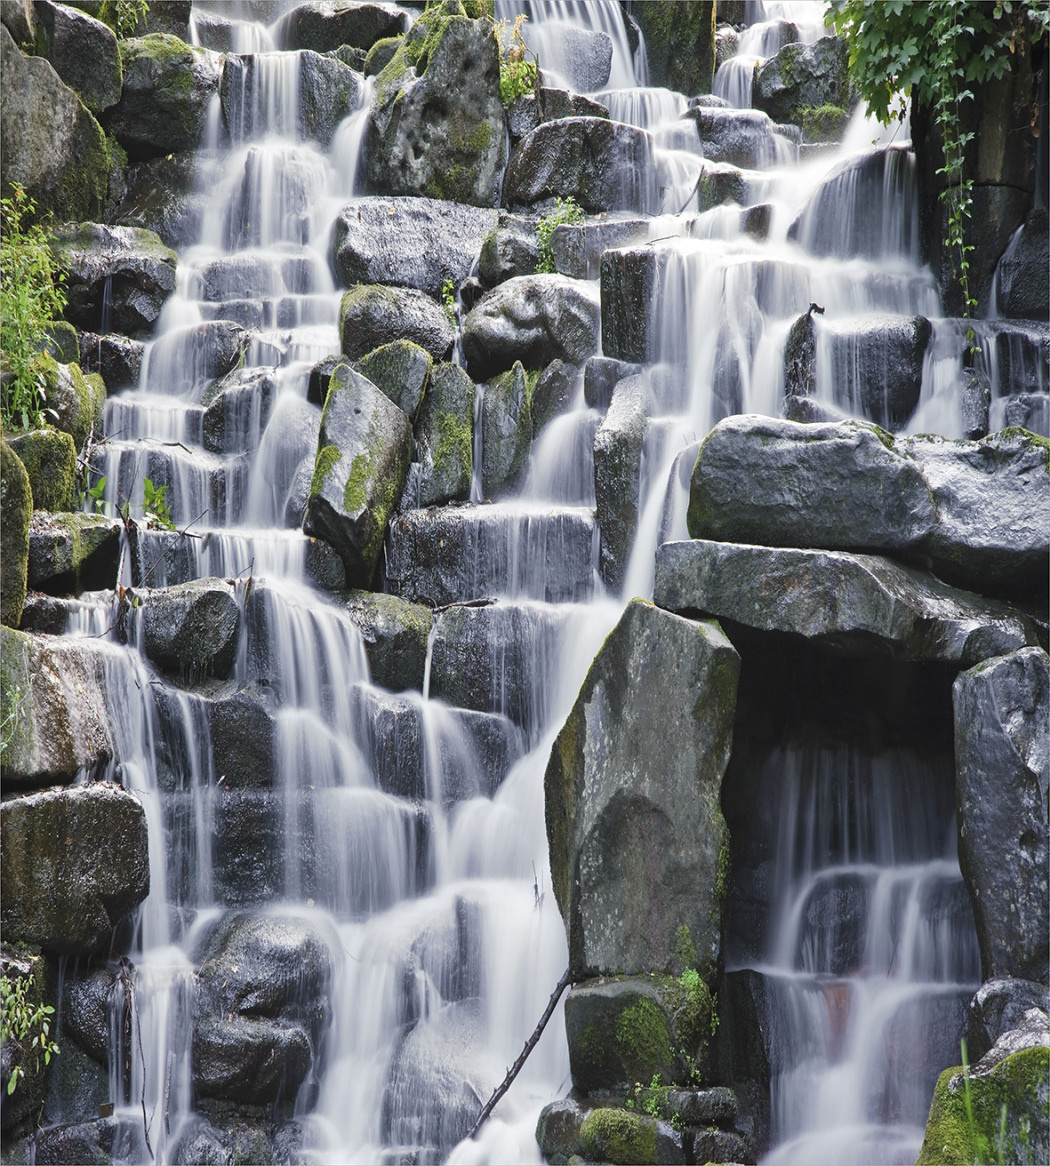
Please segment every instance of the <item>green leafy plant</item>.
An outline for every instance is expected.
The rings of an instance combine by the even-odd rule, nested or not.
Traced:
[[[456,325],[456,308],[454,283],[452,279],[448,278],[442,283],[441,293],[442,303],[446,316],[453,327]]]
[[[21,186],[14,184],[9,197],[0,200],[0,343],[4,372],[0,417],[5,428],[38,429],[54,413],[47,406],[46,361],[43,351],[47,337],[46,326],[60,315],[65,306],[64,277],[54,258],[49,245],[49,232],[42,224],[33,222],[37,207]]]
[[[140,21],[145,19],[149,11],[149,0],[104,0],[99,12],[99,18],[113,28],[119,38],[125,38],[134,35]]]
[[[495,23],[494,28],[499,47],[500,65],[500,93],[503,104],[508,107],[521,96],[535,91],[539,78],[538,66],[534,54],[531,61],[527,59],[528,49],[521,32],[521,27],[527,18],[524,13],[519,13],[511,27],[508,20],[502,20]]]
[[[144,510],[148,520],[151,524],[167,530],[175,530],[175,525],[172,518],[170,503],[167,502],[167,485],[155,486],[150,478],[143,478],[144,500]]]
[[[42,1057],[45,1065],[49,1064],[52,1056],[58,1054],[60,1048],[50,1037],[51,1019],[55,1011],[51,1005],[34,1004],[26,997],[30,982],[26,977],[2,975],[0,979],[0,1040],[5,1044],[12,1043],[24,1054],[34,1054],[37,1067]],[[25,1074],[24,1064],[15,1064],[6,1084],[6,1092],[8,1096],[14,1093],[20,1080]]]
[[[555,266],[552,248],[552,238],[555,228],[561,225],[575,225],[583,222],[584,216],[581,208],[571,196],[564,199],[559,196],[554,210],[541,219],[537,229],[539,244],[539,258],[536,268],[536,273],[555,273]]]

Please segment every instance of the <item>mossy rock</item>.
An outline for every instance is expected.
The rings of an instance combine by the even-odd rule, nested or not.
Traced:
[[[8,443],[4,440],[0,446],[0,620],[5,626],[18,627],[25,601],[29,542],[29,525],[33,509],[31,488],[27,472],[21,460]],[[5,708],[4,724],[7,719]]]
[[[76,494],[77,449],[71,436],[59,430],[47,428],[25,433],[11,439],[10,445],[25,467],[31,489],[34,509],[49,511],[66,511],[74,509]]]
[[[825,104],[817,107],[803,106],[797,110],[804,138],[807,143],[832,143],[841,141],[846,129],[850,115],[848,109],[830,104]]]
[[[365,77],[378,76],[389,63],[403,42],[404,37],[385,37],[377,41],[368,51],[363,64],[363,72]]]
[[[53,425],[71,436],[76,450],[81,450],[92,432],[102,434],[104,409],[107,392],[100,373],[85,375],[76,363],[61,364],[48,357],[44,362],[46,405],[57,414]]]
[[[49,355],[60,364],[75,364],[79,362],[80,356],[79,341],[76,328],[65,320],[53,322],[45,326],[41,350]]]
[[[715,64],[715,4],[708,0],[648,0],[632,8],[631,14],[643,32],[650,71],[650,85],[664,87],[690,95],[711,93]]]
[[[378,388],[414,422],[419,411],[434,361],[427,351],[410,340],[402,339],[380,346],[355,363],[357,370]]]
[[[657,1154],[657,1122],[654,1118],[615,1108],[595,1109],[585,1118],[580,1130],[580,1146],[586,1158],[591,1161],[624,1164],[655,1163],[659,1161]]]

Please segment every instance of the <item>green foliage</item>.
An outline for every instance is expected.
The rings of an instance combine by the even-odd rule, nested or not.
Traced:
[[[166,530],[175,530],[175,525],[172,519],[171,507],[166,498],[168,485],[156,487],[149,477],[143,479],[144,499],[144,511],[150,524]]]
[[[92,511],[97,514],[105,514],[104,492],[106,483],[106,478],[104,474],[94,486],[89,486],[85,480],[84,487],[78,494],[78,503],[82,509],[89,498]]]
[[[125,38],[133,36],[140,21],[145,19],[149,11],[149,0],[105,0],[100,9],[99,18],[113,28],[119,38]]]
[[[525,57],[529,51],[521,33],[521,26],[528,17],[521,12],[515,19],[512,27],[507,20],[502,20],[493,25],[499,47],[500,67],[500,93],[503,104],[508,107],[521,96],[535,91],[539,80],[538,66],[535,60],[530,61]]]
[[[567,224],[573,225],[582,223],[584,218],[583,211],[572,196],[564,199],[558,196],[556,208],[541,220],[537,228],[540,255],[536,268],[536,273],[555,273],[555,267],[552,249],[552,236],[556,227]]]
[[[51,1018],[54,1013],[54,1007],[42,1003],[34,1004],[27,996],[31,981],[24,977],[3,975],[0,979],[0,1043],[14,1043],[23,1054],[34,1054],[37,1067],[42,1056],[45,1065],[49,1064],[51,1057],[59,1052],[58,1046],[50,1037]],[[25,1071],[22,1063],[14,1066],[6,1085],[7,1096],[12,1095]]]
[[[42,224],[32,222],[37,208],[19,185],[13,184],[10,197],[0,200],[0,351],[5,372],[11,379],[4,382],[0,415],[5,428],[34,429],[44,425],[48,414],[44,348],[48,340],[47,326],[61,314],[66,302],[63,286],[64,277],[53,257],[49,244],[49,232]]]
[[[442,303],[446,316],[453,327],[456,325],[456,309],[454,283],[451,278],[447,278],[442,284],[441,293]]]

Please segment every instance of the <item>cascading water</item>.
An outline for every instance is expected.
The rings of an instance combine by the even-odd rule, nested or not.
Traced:
[[[607,598],[598,580],[596,547],[578,594],[552,595],[544,562],[553,547],[550,516],[589,515],[595,502],[591,448],[601,416],[578,392],[571,408],[539,433],[521,497],[485,510],[498,569],[478,560],[479,595],[500,592],[499,603],[468,615],[520,629],[529,663],[524,686],[511,660],[494,651],[489,708],[510,714],[510,772],[495,791],[466,716],[425,692],[394,697],[372,685],[358,628],[307,584],[310,543],[297,529],[296,488],[311,476],[321,410],[308,399],[311,367],[338,348],[338,298],[327,261],[331,222],[352,196],[372,84],[324,150],[301,133],[298,53],[277,51],[267,28],[237,20],[227,100],[228,144],[220,144],[218,109],[200,177],[211,184],[200,240],[180,256],[178,286],[147,354],[138,390],[111,398],[98,462],[110,505],[141,507],[143,477],[167,484],[177,523],[195,538],[143,531],[126,550],[121,583],[159,587],[207,575],[236,579],[245,622],[232,681],[262,698],[275,723],[273,786],[232,790],[214,766],[200,699],[159,684],[136,646],[136,613],[130,613],[129,649],[107,644],[123,782],[145,803],[151,842],[151,890],[135,934],[135,1049],[110,1058],[135,1070],[112,1088],[130,1121],[146,1107],[152,1152],[163,1162],[194,1128],[188,991],[202,945],[230,909],[246,906],[305,919],[329,944],[331,1027],[296,1103],[306,1149],[316,1162],[387,1160],[403,1146],[441,1155],[495,1086],[529,1034],[567,961],[564,931],[549,885],[542,777],[553,739],[624,599],[651,593],[657,543],[685,536],[684,511],[695,444],[727,413],[781,411],[785,346],[792,321],[818,302],[817,336],[872,313],[938,316],[936,285],[917,260],[906,151],[894,146],[878,154],[879,245],[870,244],[869,186],[850,178],[850,147],[800,166],[788,141],[772,134],[759,168],[744,171],[746,206],[766,205],[769,231],[756,239],[735,207],[695,212],[704,149],[683,95],[648,89],[644,47],[631,51],[617,4],[529,3],[528,42],[553,75],[565,26],[612,37],[613,72],[598,96],[618,119],[652,130],[665,212],[644,227],[657,260],[659,301],[636,542],[621,599]],[[959,870],[947,856],[951,807],[931,806],[919,824],[900,828],[900,796],[913,774],[894,757],[858,762],[788,749],[774,760],[784,824],[777,854],[784,896],[764,964],[783,1000],[770,1022],[787,1033],[775,1087],[777,1160],[859,1161],[856,1129],[898,1122],[910,1147],[928,1080],[895,1093],[892,1031],[926,1001],[956,1000],[976,968],[954,922]],[[533,1131],[538,1108],[570,1087],[563,1025],[559,1012],[479,1142],[455,1148],[452,1160],[537,1160]],[[916,419],[954,436],[959,424],[938,412],[938,380],[959,366],[950,322],[937,322]],[[858,763],[870,818],[857,842],[820,848],[814,836],[842,810],[838,775]],[[865,900],[867,929],[852,937],[806,929],[807,907],[831,886]],[[376,748],[384,715],[413,727],[422,778],[417,788],[397,788]],[[110,598],[86,599],[70,633],[99,636],[118,619]],[[239,363],[238,377],[266,386],[241,410],[231,380],[214,429],[214,379]],[[835,394],[835,357],[816,359],[816,399],[848,413],[858,402]],[[226,863],[223,846],[236,825],[261,856],[250,869]],[[809,38],[820,4],[767,6],[770,22],[790,18]],[[779,34],[767,27],[741,38],[741,56],[775,52]],[[810,195],[838,164],[848,177],[824,190],[836,216]],[[523,6],[497,0],[497,17],[513,18]]]

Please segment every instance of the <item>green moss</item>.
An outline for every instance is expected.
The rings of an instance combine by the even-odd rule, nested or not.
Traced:
[[[593,1161],[620,1164],[656,1162],[657,1127],[654,1120],[620,1109],[607,1108],[593,1110],[583,1122],[580,1132],[580,1145],[585,1157]]]
[[[322,493],[324,484],[340,457],[340,450],[335,445],[328,445],[319,450],[316,457],[314,473],[311,481],[310,496],[317,496]]]
[[[839,140],[849,120],[849,111],[841,107],[826,103],[818,107],[803,105],[796,108],[793,120],[802,127],[804,139],[808,142],[830,142]]]
[[[731,875],[731,853],[729,833],[725,829],[722,843],[719,849],[717,874],[716,879],[716,894],[720,904],[724,905],[728,899]]]
[[[365,77],[377,76],[386,68],[403,42],[404,38],[399,36],[382,38],[376,41],[366,55],[363,70]]]
[[[12,438],[10,442],[11,447],[21,460],[28,476],[32,493],[34,510],[63,511],[72,509],[75,500],[76,448],[71,435],[58,430],[49,428],[32,431]]]
[[[434,466],[439,471],[451,462],[458,466],[472,466],[472,429],[470,424],[463,418],[457,416],[451,412],[446,411],[439,414],[436,420],[436,438],[432,455]]]
[[[4,768],[12,767],[19,771],[31,768],[26,762],[32,750],[35,724],[32,709],[29,663],[29,637],[5,626],[0,633],[0,740],[2,740]]]
[[[777,58],[781,77],[786,88],[795,84],[795,59],[801,50],[801,46],[793,44],[785,46],[780,52]]]
[[[671,1065],[673,1058],[670,1028],[665,1014],[650,999],[642,998],[634,1005],[624,1010],[616,1020],[616,1041],[626,1057],[639,1064],[651,1065],[654,1071],[663,1071]]]
[[[695,945],[689,927],[685,924],[680,924],[676,931],[676,953],[681,969],[696,968],[698,961]]]
[[[368,504],[368,490],[372,477],[372,459],[365,453],[354,456],[344,489],[343,503],[344,509],[348,514],[355,514],[365,509]]]

